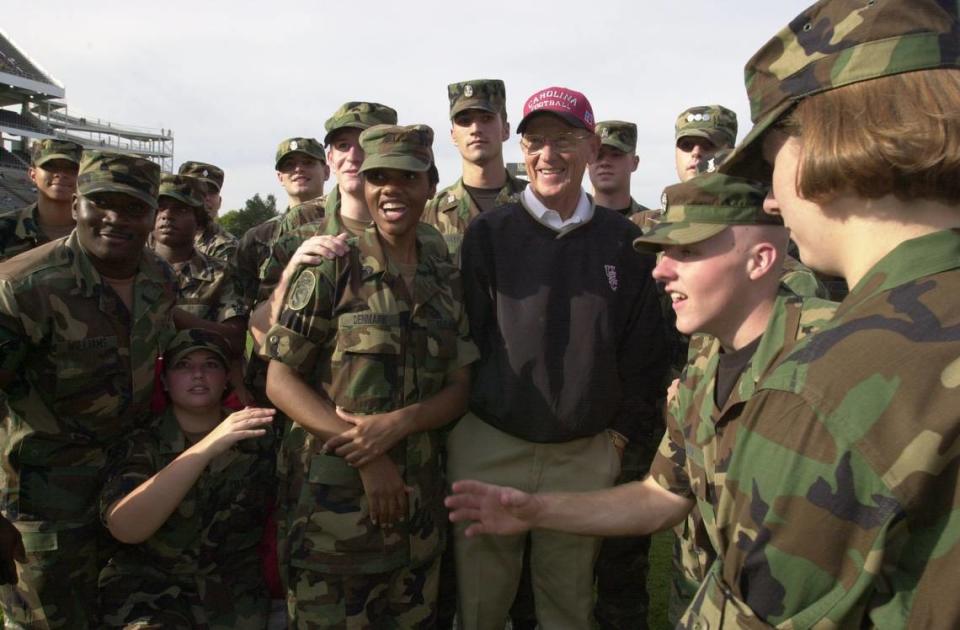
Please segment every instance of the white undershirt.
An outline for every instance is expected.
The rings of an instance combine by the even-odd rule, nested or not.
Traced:
[[[565,232],[575,227],[588,222],[592,219],[594,212],[594,205],[588,195],[581,189],[577,206],[569,219],[563,220],[557,211],[547,208],[534,193],[530,185],[524,189],[521,199],[524,206],[538,222],[558,232]]]

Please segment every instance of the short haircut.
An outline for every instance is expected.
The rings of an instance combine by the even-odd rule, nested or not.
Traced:
[[[850,191],[869,200],[892,194],[901,201],[925,199],[953,204],[960,201],[960,69],[931,69],[893,75],[847,85],[805,98],[782,123],[787,132],[802,138],[802,152],[797,190],[805,198],[821,202]]]

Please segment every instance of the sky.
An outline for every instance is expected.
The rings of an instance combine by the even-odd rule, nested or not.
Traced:
[[[738,112],[741,139],[749,129],[749,108],[743,85],[743,66],[751,55],[811,2],[792,0],[669,1],[665,0],[517,2],[364,1],[344,2],[294,0],[278,3],[244,0],[138,2],[103,0],[3,0],[3,30],[30,57],[64,86],[70,113],[130,125],[174,130],[175,164],[194,159],[219,165],[226,171],[221,215],[257,193],[285,198],[274,171],[274,153],[280,140],[294,136],[324,138],[323,122],[346,100],[379,101],[398,110],[400,124],[425,123],[436,131],[434,147],[442,187],[459,178],[461,161],[449,136],[447,83],[479,78],[501,78],[506,84],[511,138],[503,145],[506,162],[522,160],[515,130],[526,98],[543,87],[558,85],[582,91],[590,101],[597,119],[627,120],[637,123],[639,167],[632,180],[632,194],[639,203],[657,208],[663,187],[675,183],[673,125],[678,114],[689,106],[720,103]]]

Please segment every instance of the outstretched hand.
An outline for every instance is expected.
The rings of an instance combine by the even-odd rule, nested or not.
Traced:
[[[445,499],[445,505],[450,511],[449,517],[452,522],[471,522],[465,532],[468,537],[484,534],[507,535],[519,534],[533,528],[542,507],[541,501],[537,496],[509,487],[499,486],[471,480],[455,481],[452,487],[454,493]]]
[[[214,457],[225,452],[234,444],[240,440],[262,436],[266,433],[266,428],[272,421],[275,413],[275,409],[248,407],[231,414],[205,436],[198,444]]]

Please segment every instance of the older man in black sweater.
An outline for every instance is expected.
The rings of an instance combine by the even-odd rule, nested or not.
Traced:
[[[550,87],[528,98],[518,130],[531,185],[505,205],[481,214],[468,229],[462,247],[462,270],[472,333],[482,356],[475,366],[470,412],[449,435],[449,474],[452,480],[471,478],[536,491],[590,490],[612,485],[618,476],[623,446],[630,440],[652,440],[660,421],[656,401],[663,391],[668,356],[667,339],[652,277],[653,259],[636,254],[631,245],[641,230],[615,212],[597,207],[580,186],[587,164],[597,158],[598,144],[592,110],[584,94],[563,87]],[[535,530],[531,535],[531,566],[537,616],[541,628],[588,628],[592,626],[593,566],[599,539]],[[462,628],[502,628],[517,587],[526,536],[465,538],[460,526],[455,539]]]

